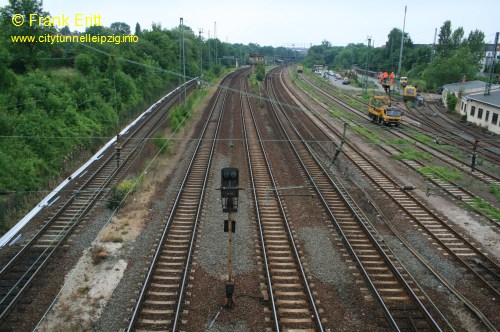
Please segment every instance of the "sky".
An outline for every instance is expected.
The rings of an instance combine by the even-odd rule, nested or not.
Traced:
[[[101,15],[104,27],[114,22],[126,22],[134,32],[135,24],[139,23],[142,29],[151,29],[152,22],[159,23],[164,28],[170,29],[178,26],[180,17],[196,34],[203,28],[203,38],[214,37],[215,23],[217,38],[224,42],[245,44],[254,43],[264,46],[302,46],[319,45],[324,39],[336,46],[344,46],[350,43],[366,43],[369,36],[377,48],[387,41],[389,32],[395,27],[402,30],[406,4],[407,8],[405,30],[415,44],[431,44],[434,39],[435,29],[439,29],[446,20],[450,20],[453,30],[461,26],[465,32],[465,36],[477,29],[485,33],[485,42],[493,44],[496,31],[500,31],[500,0],[479,0],[475,1],[463,0],[422,0],[410,2],[399,1],[317,0],[248,0],[244,1],[232,0],[107,0],[45,0],[42,7],[53,16],[65,15],[73,19],[75,14],[91,15]],[[85,29],[70,24],[71,31]],[[8,0],[0,0],[0,6],[8,5]]]

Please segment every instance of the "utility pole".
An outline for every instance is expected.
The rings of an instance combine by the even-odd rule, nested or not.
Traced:
[[[435,28],[435,32],[434,39],[432,47],[431,54],[430,62],[432,62],[434,58],[435,54],[435,47],[437,35],[437,28]]]
[[[344,122],[343,136],[342,136],[340,145],[338,146],[334,155],[329,165],[328,166],[329,169],[335,161],[339,155],[343,150],[343,146],[345,142],[346,130],[348,125],[347,122]]]
[[[369,36],[368,39],[368,51],[366,60],[365,71],[364,87],[364,91],[365,95],[367,93],[368,79],[368,67],[370,51],[371,36]]]
[[[200,27],[199,32],[199,57],[200,61],[199,66],[199,78],[201,83],[202,75],[203,75],[202,66],[203,62],[202,62],[203,44],[202,40],[201,35],[203,32],[203,31]]]
[[[498,45],[499,36],[499,32],[497,32],[495,37],[495,41],[493,47],[494,47],[492,55],[492,59],[488,77],[487,83],[486,83],[484,95],[490,95],[492,80],[493,78],[493,74],[496,62],[496,52]]]
[[[181,16],[180,21],[180,52],[182,80],[181,84],[182,86],[181,90],[181,94],[183,94],[183,98],[181,98],[182,102],[185,102],[186,98],[186,88],[185,83],[186,79],[185,62],[186,62],[185,55],[184,33],[184,31],[183,19]]]
[[[477,148],[479,141],[476,137],[473,147],[473,151],[471,161],[471,170],[472,172],[475,171],[476,162],[477,156]]]
[[[211,35],[210,30],[208,30],[208,38],[207,42],[208,46],[208,68],[211,68],[211,47],[210,43]]]
[[[217,37],[216,26],[216,22],[214,22],[214,55],[215,65],[217,65]]]
[[[407,7],[405,4],[405,10],[403,27],[401,41],[400,53],[399,58],[398,69],[397,74],[397,78],[399,81],[400,77],[401,67],[402,60],[403,46],[405,31],[405,25],[406,17]]]

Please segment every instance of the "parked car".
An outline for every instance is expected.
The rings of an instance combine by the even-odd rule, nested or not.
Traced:
[[[341,82],[345,85],[351,84],[350,83],[350,82],[348,78],[344,78],[343,82]]]
[[[335,76],[337,79],[342,79],[342,76],[341,75],[337,73]]]
[[[330,76],[333,76],[334,74],[332,70],[329,70],[328,73]]]

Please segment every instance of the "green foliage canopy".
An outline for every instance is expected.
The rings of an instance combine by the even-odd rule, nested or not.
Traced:
[[[478,78],[478,74],[481,68],[481,61],[484,56],[484,33],[478,30],[471,31],[467,37],[462,27],[452,30],[451,21],[445,21],[440,29],[438,42],[435,48],[435,53],[433,57],[431,45],[414,45],[408,33],[404,33],[401,76],[408,76],[414,82],[419,81],[421,87],[425,86],[430,89],[434,89],[444,84],[458,82],[465,76],[470,80]],[[350,44],[346,46],[333,46],[329,41],[324,41],[319,45],[312,46],[303,62],[304,65],[311,67],[316,64],[325,65],[330,68],[338,70],[356,68],[365,69],[368,59],[368,70],[376,72],[397,72],[402,34],[401,30],[395,27],[388,33],[388,38],[384,46],[373,49],[373,45],[368,52],[368,44]]]
[[[244,45],[224,43],[217,39],[202,40],[189,27],[165,29],[155,22],[150,30],[144,30],[136,23],[135,32],[139,37],[139,43],[108,44],[51,43],[12,43],[11,35],[39,36],[45,34],[80,35],[66,27],[59,29],[36,26],[14,27],[11,22],[12,16],[21,13],[26,17],[33,13],[43,16],[50,15],[43,10],[41,0],[9,0],[8,5],[0,8],[0,123],[0,190],[15,192],[16,197],[30,191],[43,190],[52,181],[64,176],[62,170],[71,160],[71,156],[84,150],[91,152],[142,111],[150,103],[166,92],[178,86],[181,80],[179,41],[181,31],[184,39],[186,75],[188,79],[199,75],[200,67],[200,48],[202,57],[203,79],[214,80],[226,67],[234,66],[234,62],[224,62],[222,58],[238,58],[240,64],[247,64],[249,53],[260,53],[271,59],[275,57],[294,57],[293,51],[284,48],[262,47],[257,44]],[[99,26],[88,27],[85,32],[91,35],[131,34],[130,26],[122,22],[114,22],[109,27]],[[173,116],[175,129],[192,110],[188,104]],[[4,220],[5,211],[11,196],[0,198],[0,220]],[[8,227],[0,222],[0,234]]]

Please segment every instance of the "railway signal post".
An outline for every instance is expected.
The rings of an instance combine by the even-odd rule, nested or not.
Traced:
[[[242,189],[239,188],[239,168],[229,167],[221,169],[221,185],[220,189],[221,193],[222,208],[223,212],[228,212],[228,219],[224,221],[224,231],[228,233],[228,279],[225,284],[226,296],[226,301],[225,305],[228,307],[232,307],[234,303],[233,297],[235,286],[234,282],[232,279],[232,234],[235,230],[235,222],[232,218],[232,213],[237,213],[238,203],[238,191]]]
[[[475,170],[477,155],[477,148],[479,141],[476,137],[473,147],[473,151],[471,159],[471,172],[474,172]]]

